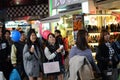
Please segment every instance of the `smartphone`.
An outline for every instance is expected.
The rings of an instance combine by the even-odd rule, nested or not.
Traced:
[[[34,45],[32,45],[32,48],[34,48]]]
[[[63,45],[60,45],[60,49],[63,49]]]

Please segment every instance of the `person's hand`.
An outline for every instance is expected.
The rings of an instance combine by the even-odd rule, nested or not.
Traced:
[[[59,48],[55,51],[58,53],[59,53],[63,50],[60,48]]]
[[[30,49],[30,52],[33,53],[34,53],[34,49],[35,51],[34,46],[33,44]]]
[[[93,70],[95,78],[100,78],[101,77],[101,73],[96,73],[98,72],[94,71]]]
[[[64,46],[62,45],[60,45],[60,47],[62,50]]]
[[[107,64],[112,65],[112,61],[108,61],[110,62]]]
[[[13,67],[16,67],[16,64],[13,64]]]

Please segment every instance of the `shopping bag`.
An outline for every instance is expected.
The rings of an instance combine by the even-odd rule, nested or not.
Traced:
[[[4,76],[2,71],[0,71],[0,80],[6,80]]]
[[[44,73],[45,74],[53,73],[60,72],[60,66],[58,61],[53,61],[55,62],[51,62],[43,63],[43,67]]]
[[[9,80],[21,80],[21,78],[17,70],[15,69],[13,69],[10,75],[10,76]]]

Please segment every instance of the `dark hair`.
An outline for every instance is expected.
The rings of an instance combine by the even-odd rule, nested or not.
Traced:
[[[2,34],[1,38],[3,36],[3,32],[2,27],[0,27]]]
[[[4,38],[4,31],[3,27],[0,27],[0,28],[2,31],[2,36],[0,38]]]
[[[99,45],[105,43],[106,42],[104,38],[105,35],[110,33],[105,29],[102,29],[100,34]]]
[[[49,44],[48,39],[51,34],[55,39],[55,35],[52,33],[50,33],[47,37],[47,39],[45,43],[47,47]]]
[[[33,43],[31,42],[30,37],[33,32],[36,36],[37,37],[37,36],[34,29],[30,29],[28,32],[27,37],[27,44],[29,48],[30,48]],[[36,44],[39,48],[40,46],[39,42],[38,37],[35,42],[34,44]]]
[[[24,31],[20,31],[19,30],[20,34],[25,33]]]
[[[61,31],[59,30],[56,30],[54,31],[58,33],[61,34]]]
[[[50,33],[47,37],[47,41],[49,37],[51,34],[55,39],[55,35],[52,33]]]
[[[7,31],[10,35],[11,34],[10,31],[11,30],[5,30],[5,35]]]
[[[117,34],[116,40],[119,41],[120,41],[120,34]]]
[[[12,30],[15,30],[15,28],[12,28]]]
[[[46,45],[50,51],[52,53],[56,51],[59,47],[59,44],[55,42],[54,46],[53,44],[52,46],[48,41],[49,36],[52,35],[55,39],[55,35],[52,33],[51,32],[48,36],[47,40]]]
[[[86,38],[85,39],[86,33],[88,36],[88,32],[86,30],[82,29],[78,31],[77,36],[76,45],[80,50],[84,50],[88,48],[89,48]]]

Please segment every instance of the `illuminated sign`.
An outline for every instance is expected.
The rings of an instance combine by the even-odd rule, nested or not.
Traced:
[[[53,0],[52,5],[53,3],[53,9],[55,9],[61,6],[65,6],[73,4],[79,3],[87,1],[88,0]]]

